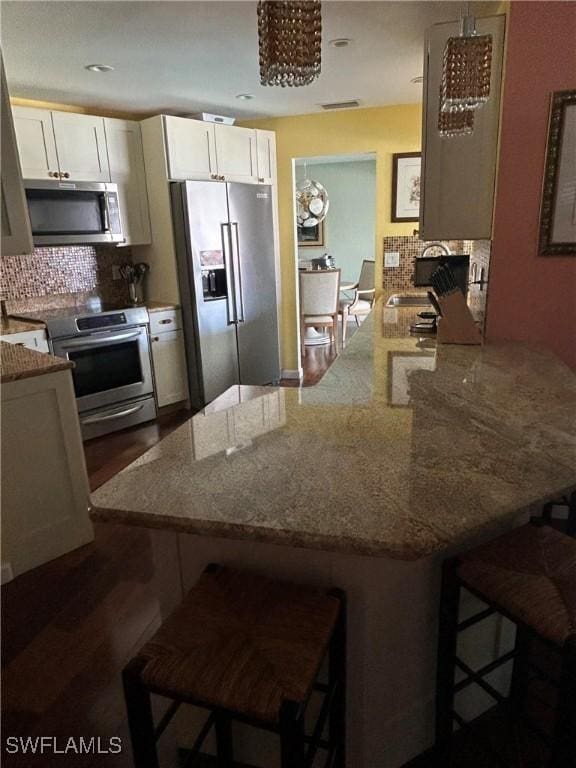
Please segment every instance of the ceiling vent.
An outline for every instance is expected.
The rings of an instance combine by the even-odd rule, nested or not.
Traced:
[[[321,104],[321,108],[325,110],[335,110],[344,109],[355,108],[360,106],[360,102],[354,98],[353,100]]]

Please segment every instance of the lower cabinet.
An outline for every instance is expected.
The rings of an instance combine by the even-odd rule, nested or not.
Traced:
[[[150,314],[151,342],[152,356],[156,386],[158,406],[162,407],[187,400],[189,396],[184,336],[181,326],[181,319],[179,309],[160,312],[155,312]]]

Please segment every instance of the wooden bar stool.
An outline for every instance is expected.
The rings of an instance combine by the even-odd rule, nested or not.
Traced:
[[[450,767],[454,720],[462,727],[470,726],[454,709],[454,694],[473,683],[478,685],[498,703],[510,706],[510,711],[522,720],[550,748],[549,768],[576,768],[576,540],[546,525],[530,523],[503,535],[458,557],[445,561],[443,568],[438,648],[435,755],[437,766]],[[546,678],[546,673],[530,661],[530,644],[537,638],[561,655],[560,680],[547,680],[558,688],[553,732],[548,734],[522,713],[522,706],[530,673]],[[517,624],[516,648],[479,670],[472,670],[457,654],[457,636],[461,632],[497,612]],[[484,679],[486,675],[513,659],[514,663],[510,696],[506,698]],[[463,587],[487,604],[487,608],[468,619],[459,622],[458,612],[460,593]],[[457,668],[464,673],[463,679],[455,685],[455,672]],[[496,764],[506,765],[498,754],[492,754]]]
[[[328,750],[327,765],[345,768],[346,614],[345,594],[339,590],[326,591],[279,581],[254,574],[210,564],[184,600],[122,672],[135,768],[158,768],[156,742],[181,704],[185,702],[209,709],[210,714],[193,747],[186,764],[192,766],[210,729],[215,727],[219,768],[231,768],[234,762],[230,722],[236,720],[280,734],[281,768],[300,768],[311,766],[318,748]],[[324,699],[311,737],[304,734],[304,715],[313,690],[322,691]],[[150,697],[151,692],[172,699],[172,704],[156,727],[153,721]],[[328,653],[328,684],[317,682],[320,666]],[[328,740],[321,738],[328,721]]]

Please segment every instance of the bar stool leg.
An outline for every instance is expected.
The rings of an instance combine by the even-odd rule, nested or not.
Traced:
[[[335,758],[332,764],[333,768],[345,768],[346,762],[346,682],[347,671],[346,664],[346,639],[347,613],[346,594],[341,590],[334,589],[329,592],[339,599],[341,604],[339,618],[331,642],[329,654],[329,685],[336,684],[336,691],[330,714],[329,725],[329,739],[330,749],[335,751]]]
[[[453,721],[455,659],[457,651],[458,619],[460,584],[457,572],[458,560],[454,558],[443,562],[439,617],[436,689],[436,718],[434,758],[438,768],[449,768],[451,761],[450,755],[452,743]]]
[[[530,632],[521,626],[517,625],[516,632],[515,650],[518,655],[514,658],[513,665],[510,692],[510,701],[516,713],[521,714],[526,694],[528,675],[528,657],[530,650]]]
[[[554,744],[549,768],[573,768],[576,764],[576,635],[571,635],[566,642],[563,651],[563,659],[554,733]]]
[[[232,768],[233,764],[233,753],[232,730],[231,719],[224,713],[218,711],[215,715],[215,728],[217,747],[217,762],[218,768]]]
[[[304,768],[305,762],[305,753],[304,730],[303,716],[300,712],[300,707],[294,702],[288,701],[284,701],[281,707],[280,716],[281,768]]]
[[[125,699],[134,761],[134,765],[140,768],[159,768],[159,764],[156,749],[155,731],[151,706],[150,693],[140,681],[140,673],[144,664],[143,659],[133,658],[124,669],[122,674]]]

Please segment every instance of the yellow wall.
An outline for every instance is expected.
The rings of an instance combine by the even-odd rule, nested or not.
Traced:
[[[347,110],[325,113],[243,122],[247,126],[276,131],[277,148],[281,275],[282,285],[281,320],[282,368],[294,370],[299,367],[299,355],[297,341],[296,270],[292,159],[304,157],[371,152],[376,153],[376,286],[379,290],[383,256],[382,237],[393,235],[411,235],[418,223],[396,224],[391,222],[392,154],[402,152],[419,151],[421,146],[421,104]]]

